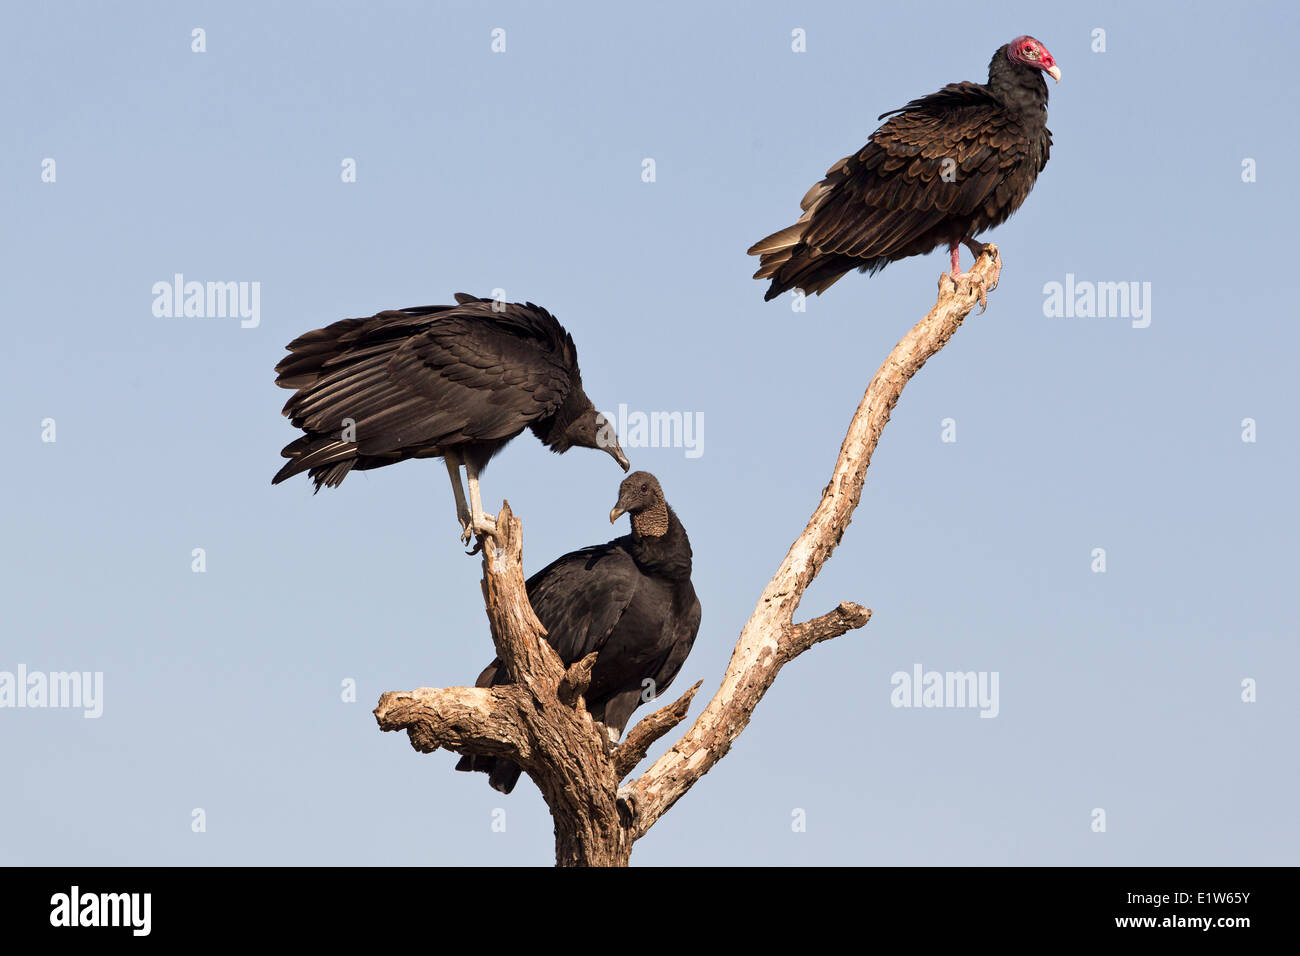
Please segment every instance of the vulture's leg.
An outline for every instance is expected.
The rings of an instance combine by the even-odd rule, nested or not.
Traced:
[[[471,535],[471,512],[466,500],[461,481],[459,469],[461,464],[459,457],[453,453],[449,453],[443,457],[452,483],[455,498],[458,518],[462,528],[461,538],[465,543],[469,542]]]
[[[954,281],[961,276],[959,246],[960,240],[954,240],[949,242],[949,248],[951,260],[951,267],[950,274]]]
[[[471,531],[476,534],[496,534],[495,516],[483,513],[477,470],[468,461],[465,463],[469,492],[471,519]]]

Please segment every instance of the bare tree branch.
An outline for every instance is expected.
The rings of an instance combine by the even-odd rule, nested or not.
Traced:
[[[897,344],[871,381],[850,425],[820,502],[762,594],[737,643],[719,689],[684,735],[639,778],[618,787],[656,741],[684,720],[699,684],[636,724],[614,749],[582,703],[595,659],[590,655],[565,670],[528,602],[523,576],[521,525],[504,503],[498,515],[495,540],[485,540],[483,592],[494,644],[514,684],[490,689],[458,688],[384,693],[375,712],[382,730],[406,729],[414,748],[425,753],[442,747],[462,753],[504,756],[516,761],[538,785],[555,821],[558,865],[627,865],[633,844],[728,752],[783,666],[816,644],[864,626],[872,613],[856,603],[844,602],[826,614],[798,624],[792,621],[806,590],[839,543],[858,504],[872,455],[906,383],[943,347],[974,308],[997,286],[1001,264],[995,246],[984,246],[971,273],[956,281],[942,275],[936,305]]]
[[[585,694],[590,684],[593,669],[598,656],[597,652],[593,651],[569,667],[561,681],[558,688],[558,695],[560,700],[570,706],[576,706],[578,697]]]
[[[536,691],[549,687],[553,690],[566,674],[564,664],[545,639],[545,631],[526,598],[525,580],[522,568],[522,542],[521,523],[513,515],[507,502],[503,502],[498,517],[495,548],[489,540],[483,551],[484,576],[482,587],[493,640],[499,657],[512,678]]]
[[[837,608],[817,618],[790,627],[780,638],[778,651],[783,663],[791,660],[816,644],[839,636],[850,630],[864,627],[868,622],[873,612],[853,602],[842,602]]]
[[[526,743],[510,714],[526,699],[513,687],[491,689],[454,687],[445,689],[419,688],[411,692],[388,692],[383,694],[374,712],[382,731],[406,729],[413,747],[420,752],[429,753],[441,748],[464,750],[472,748],[474,752],[515,758]]]
[[[556,822],[557,862],[561,865],[626,865],[632,844],[620,823],[609,741],[586,710],[580,695],[590,677],[590,664],[584,659],[568,669],[543,637],[545,633],[528,600],[522,566],[522,525],[504,502],[497,516],[495,536],[483,543],[483,593],[496,652],[516,684],[487,689],[460,688],[384,694],[374,712],[382,731],[406,729],[414,748],[425,753],[442,747],[463,754],[509,757],[538,784]]]
[[[690,704],[704,682],[698,681],[673,703],[657,710],[639,722],[626,735],[614,754],[615,772],[617,779],[621,780],[627,776],[645,756],[650,746],[684,720],[688,713]]]
[[[971,273],[955,283],[946,273],[939,279],[939,296],[933,308],[896,345],[872,379],[852,419],[829,482],[814,513],[763,592],[735,647],[721,687],[681,740],[636,780],[630,802],[634,805],[633,839],[638,838],[729,750],[732,742],[746,727],[755,706],[770,687],[781,667],[795,655],[781,652],[782,638],[791,649],[800,639],[786,637],[803,594],[840,541],[859,502],[868,467],[883,430],[907,382],[947,343],[976,304],[997,286],[1001,265],[996,246],[986,245]],[[866,624],[866,616],[851,617],[846,613],[843,622]]]

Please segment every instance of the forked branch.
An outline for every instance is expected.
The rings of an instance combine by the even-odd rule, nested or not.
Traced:
[[[972,310],[997,286],[1001,265],[996,246],[983,246],[972,272],[956,281],[943,274],[935,306],[895,346],[871,381],[851,421],[829,481],[814,512],[764,590],[737,643],[719,689],[683,736],[638,778],[619,786],[655,742],[684,720],[699,683],[674,702],[643,719],[612,749],[580,699],[590,677],[590,658],[567,669],[547,643],[524,590],[520,525],[504,504],[498,519],[498,542],[484,547],[484,596],[496,651],[517,683],[489,690],[461,688],[383,694],[375,713],[383,730],[407,729],[414,747],[424,753],[441,747],[463,753],[506,756],[520,764],[540,788],[555,821],[559,865],[626,865],[634,843],[727,753],[784,665],[816,644],[864,626],[872,612],[848,601],[823,615],[797,624],[793,620],[803,595],[842,538],[859,503],[867,471],[882,432],[907,382],[946,344]]]

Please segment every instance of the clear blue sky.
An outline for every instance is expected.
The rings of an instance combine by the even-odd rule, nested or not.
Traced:
[[[872,279],[852,274],[798,315],[785,299],[765,304],[746,247],[795,218],[803,191],[875,129],[877,114],[959,79],[983,80],[994,49],[1023,32],[1043,40],[1064,71],[1050,98],[1051,160],[1024,207],[992,237],[1005,255],[1001,288],[909,386],[879,447],[854,524],[803,603],[806,616],[854,599],[876,611],[868,628],[816,648],[786,669],[731,752],[636,848],[636,864],[1280,864],[1297,862],[1297,474],[1300,464],[1294,293],[1297,15],[1295,4],[892,5],[836,3],[598,5],[489,3],[9,5],[0,37],[3,360],[0,425],[6,456],[0,531],[0,671],[103,671],[104,713],[0,708],[0,864],[549,864],[551,821],[530,781],[508,797],[376,728],[370,712],[382,690],[470,683],[492,655],[474,560],[463,556],[443,466],[421,461],[363,474],[313,498],[305,478],[272,488],[280,447],[293,437],[271,371],[291,337],[334,320],[496,289],[550,308],[577,338],[587,390],[601,406],[702,414],[704,450],[627,448],[634,465],[657,474],[693,539],[704,627],[679,680],[715,690],[741,626],[826,483],[850,415],[882,357],[932,302],[942,254],[896,263]],[[524,521],[526,570],[608,537],[620,472],[594,451],[555,457],[526,435],[496,460],[483,481],[490,507],[506,496]],[[999,673],[1000,713],[892,708],[890,676],[914,667]],[[194,280],[260,282],[261,321],[154,317],[152,286],[178,273]],[[1044,317],[1045,284],[1075,281],[1151,283],[1151,320]],[[339,181],[343,159],[356,159],[357,183]],[[191,572],[192,549],[206,549],[207,573]],[[792,29],[806,30],[807,53],[790,51]],[[191,53],[192,28],[206,30],[206,53]],[[1244,679],[1257,680],[1257,703],[1241,702]],[[358,702],[340,701],[343,680],[356,680]],[[506,53],[490,51],[495,27],[506,29]]]

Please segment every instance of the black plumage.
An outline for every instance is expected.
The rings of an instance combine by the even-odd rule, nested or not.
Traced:
[[[675,678],[693,645],[701,619],[701,606],[691,583],[692,553],[687,534],[653,475],[639,471],[628,476],[621,485],[619,499],[610,515],[611,523],[624,513],[631,515],[631,532],[610,542],[566,554],[532,576],[526,583],[529,600],[547,632],[547,639],[567,666],[597,651],[589,688],[584,697],[589,712],[607,728],[611,741],[617,741],[636,707],[662,693]],[[488,772],[491,786],[504,793],[511,792],[522,770],[506,758],[464,756],[457,765],[458,770]],[[484,669],[475,686],[488,687],[511,682],[499,658]]]
[[[278,386],[296,390],[282,411],[304,434],[281,451],[289,461],[272,479],[273,484],[305,471],[317,487],[339,485],[350,471],[378,468],[411,458],[444,457],[451,475],[464,531],[491,527],[491,516],[482,516],[476,478],[493,456],[527,427],[552,451],[563,452],[574,446],[601,448],[629,469],[613,430],[583,391],[573,337],[545,310],[531,303],[506,304],[458,293],[455,304],[380,312],[373,317],[346,319],[302,335],[288,345],[289,354],[276,366]],[[458,465],[465,464],[472,505],[464,504]]]
[[[771,280],[765,301],[794,288],[819,295],[852,269],[873,273],[894,261],[948,245],[954,278],[959,274],[958,243],[974,244],[974,236],[1005,221],[1024,201],[1048,159],[1052,136],[1046,126],[1047,87],[1042,73],[1047,72],[1059,81],[1060,73],[1050,53],[1039,41],[1025,35],[1000,48],[992,57],[987,84],[958,82],[879,117],[890,117],[860,151],[836,163],[802,199],[800,221],[754,244],[747,252],[762,257],[755,278]]]

